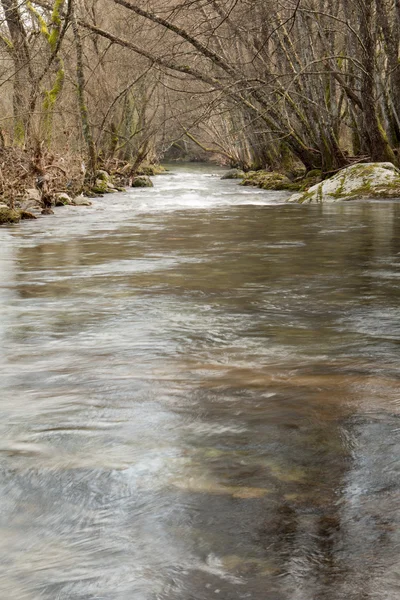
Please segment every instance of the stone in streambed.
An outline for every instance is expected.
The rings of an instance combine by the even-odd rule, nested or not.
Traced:
[[[148,176],[139,176],[134,178],[132,182],[132,187],[153,187],[153,183],[152,182]]]
[[[92,204],[85,196],[81,195],[79,195],[72,200],[72,205],[77,206],[91,206]]]
[[[21,217],[20,212],[11,208],[4,204],[0,204],[0,225],[5,224],[10,224],[17,223],[20,221]]]
[[[63,192],[61,192],[56,194],[55,201],[55,205],[56,207],[60,206],[64,206],[72,204],[72,201],[69,195]]]
[[[33,220],[37,219],[37,216],[30,212],[22,209],[23,210],[19,210],[21,220]]]

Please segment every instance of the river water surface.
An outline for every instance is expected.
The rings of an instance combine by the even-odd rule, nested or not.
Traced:
[[[92,208],[59,208],[56,215],[0,231],[0,599],[11,600],[394,600],[400,598],[400,318],[400,203],[370,202],[315,206],[284,205],[285,194],[239,187],[235,181],[222,181],[213,167],[181,167],[154,180],[154,189],[135,190],[95,200]]]

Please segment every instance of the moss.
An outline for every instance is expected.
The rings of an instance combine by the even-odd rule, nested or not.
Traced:
[[[21,219],[21,214],[20,212],[7,207],[8,208],[0,207],[0,225],[18,223]]]
[[[287,176],[277,172],[257,171],[249,171],[239,185],[258,187],[265,190],[283,190],[298,191],[300,188],[300,184],[296,183],[290,181]]]
[[[1,35],[0,36],[0,40],[3,41],[3,42],[9,50],[13,50],[14,46],[11,40],[6,37],[7,36]]]
[[[55,1],[51,17],[51,21],[56,27],[60,27],[61,25],[61,10],[64,4],[64,0],[55,0]]]
[[[132,187],[153,187],[153,184],[150,179],[146,176],[141,176],[139,177],[135,177],[133,181],[132,182]]]
[[[40,13],[35,9],[31,2],[27,1],[26,5],[30,12],[33,14],[37,21],[39,25],[41,33],[45,36],[48,41],[49,36],[49,32],[46,21],[44,19]]]
[[[43,118],[44,132],[49,144],[50,142],[52,133],[53,113],[55,104],[63,88],[65,77],[65,73],[61,59],[60,60],[60,67],[57,73],[52,89],[44,92],[43,111],[44,115]]]
[[[136,172],[137,175],[144,176],[152,176],[165,173],[167,171],[163,166],[154,164],[145,164],[138,168]]]
[[[331,192],[329,195],[333,197],[338,199],[344,196],[343,192],[344,186],[346,179],[346,175],[343,175],[340,180],[340,182],[339,186],[336,191],[337,192]]]
[[[107,172],[103,170],[100,170],[96,172],[96,179],[104,182],[108,182],[110,180],[110,176]]]
[[[16,117],[14,120],[14,141],[17,146],[23,146],[25,141],[25,126],[24,122],[22,118]]]
[[[387,167],[387,177],[379,171],[377,173],[377,168],[381,167],[380,163],[366,164],[363,163],[351,166],[334,176],[331,181],[336,184],[331,187],[329,193],[326,189],[326,201],[342,200],[342,201],[366,198],[391,198],[400,197],[400,176],[391,165]],[[303,203],[309,201],[318,203],[324,201],[323,192],[323,183],[310,192],[304,193],[296,202]],[[358,185],[350,191],[346,190],[351,187],[346,185],[347,181],[353,186]]]
[[[302,204],[305,203],[310,200],[313,196],[313,194],[309,192],[305,192],[302,197],[298,200],[298,203]]]
[[[304,177],[304,179],[309,180],[309,179],[320,178],[322,177],[322,171],[319,169],[315,169],[308,171]]]
[[[49,111],[53,108],[56,101],[62,89],[64,82],[65,77],[65,73],[63,67],[60,67],[57,73],[55,81],[52,89],[45,92],[44,109],[45,111]]]
[[[243,179],[247,176],[246,175],[241,169],[231,169],[227,171],[226,171],[222,177],[221,178],[222,180],[233,179]]]

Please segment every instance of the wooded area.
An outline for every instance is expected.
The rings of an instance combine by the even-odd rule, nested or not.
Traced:
[[[399,57],[400,29],[400,0],[160,0],[148,1],[110,0],[1,0],[0,25],[1,144],[4,156],[19,156],[19,165],[43,175],[52,164],[55,171],[67,171],[70,178],[83,172],[90,178],[99,166],[110,169],[129,162],[135,170],[143,161],[151,162],[166,156],[195,158],[197,153],[217,156],[227,164],[247,169],[287,170],[295,165],[330,173],[357,160],[390,161],[397,165],[400,136],[400,80]],[[4,195],[12,168],[4,157],[0,181]]]

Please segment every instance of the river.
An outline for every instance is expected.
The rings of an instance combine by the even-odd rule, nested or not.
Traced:
[[[94,200],[92,207],[59,208],[56,215],[0,230],[0,598],[7,600],[394,600],[400,597],[400,317],[400,202],[356,202],[322,206],[285,206],[286,193],[239,187],[235,181],[221,181],[217,167],[184,165],[154,179],[153,189],[139,189]]]

